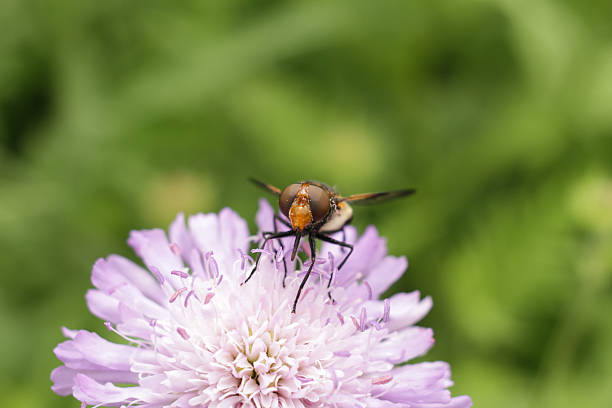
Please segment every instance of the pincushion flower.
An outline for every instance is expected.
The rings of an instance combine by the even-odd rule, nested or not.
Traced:
[[[341,249],[323,243],[313,267],[318,276],[310,280],[293,314],[291,306],[306,265],[288,263],[286,286],[282,285],[284,253],[272,242],[262,250],[262,260],[253,278],[246,285],[241,285],[254,262],[247,252],[252,242],[246,222],[228,208],[217,214],[197,214],[186,220],[182,214],[170,225],[168,237],[161,229],[132,232],[128,241],[147,268],[142,267],[122,257],[112,255],[95,263],[92,272],[93,289],[86,293],[87,305],[92,313],[105,321],[107,328],[124,338],[117,344],[85,330],[62,329],[67,339],[53,350],[63,364],[51,372],[52,390],[61,395],[72,395],[85,406],[192,407],[386,407],[459,408],[472,406],[468,396],[451,398],[448,387],[452,385],[449,366],[444,361],[400,365],[426,352],[434,344],[432,329],[414,326],[433,306],[430,297],[421,298],[418,292],[400,293],[383,300],[378,298],[407,268],[407,259],[387,256],[385,242],[371,226],[359,238],[354,227],[346,227],[347,241],[355,244],[355,250],[332,284],[333,302],[328,295],[327,278],[342,254]],[[260,231],[272,230],[273,209],[263,199],[256,219]]]

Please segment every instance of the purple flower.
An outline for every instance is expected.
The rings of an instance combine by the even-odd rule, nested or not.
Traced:
[[[64,329],[64,335],[70,339],[55,347],[55,354],[64,364],[51,372],[52,390],[61,395],[71,394],[85,406],[184,407],[386,407],[459,408],[472,406],[468,396],[451,398],[447,388],[452,385],[449,366],[444,361],[399,365],[425,353],[434,343],[432,330],[413,325],[429,311],[433,301],[417,292],[397,294],[385,300],[377,299],[407,268],[407,259],[388,256],[384,239],[371,226],[358,238],[354,228],[346,227],[347,240],[355,244],[354,253],[335,279],[332,295],[335,302],[329,300],[326,279],[342,255],[341,249],[323,243],[317,263],[318,276],[312,277],[298,304],[296,314],[291,313],[291,306],[300,282],[299,272],[289,261],[286,288],[282,287],[283,265],[279,244],[273,242],[261,253],[262,261],[251,281],[240,286],[254,263],[247,251],[251,240],[246,222],[228,208],[217,214],[197,214],[186,221],[180,214],[170,227],[168,236],[160,229],[132,232],[128,242],[146,265],[145,269],[124,258],[112,255],[95,263],[92,272],[93,289],[85,295],[90,311],[105,321],[108,328],[127,340],[129,344],[113,343],[92,332]],[[263,200],[256,219],[260,230],[272,230],[273,209]]]

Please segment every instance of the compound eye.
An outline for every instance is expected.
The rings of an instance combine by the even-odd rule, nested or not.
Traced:
[[[329,213],[330,209],[330,197],[328,192],[322,188],[315,185],[308,185],[308,193],[310,201],[310,207],[314,222],[320,221],[322,219]]]
[[[289,211],[296,195],[300,188],[302,184],[292,184],[283,189],[279,197],[279,207],[281,211],[285,216],[289,217]]]

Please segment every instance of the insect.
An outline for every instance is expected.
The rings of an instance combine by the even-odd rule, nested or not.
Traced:
[[[315,263],[315,239],[349,249],[338,267],[338,272],[346,262],[353,251],[353,245],[349,243],[332,238],[330,234],[340,231],[353,219],[353,209],[349,203],[366,203],[379,202],[410,195],[414,193],[415,189],[408,189],[386,192],[369,193],[341,196],[333,189],[327,185],[316,181],[304,181],[289,185],[282,190],[269,184],[253,179],[249,179],[254,183],[278,196],[280,212],[288,219],[281,218],[276,212],[274,218],[274,231],[263,233],[264,240],[260,248],[264,248],[268,241],[293,236],[295,237],[290,261],[294,261],[302,238],[307,236],[309,241],[311,262],[306,274],[301,282],[292,307],[292,313],[295,313],[298,301]],[[259,252],[252,270],[243,284],[247,283],[256,271],[261,257]],[[290,229],[286,231],[277,232],[277,222]],[[286,262],[283,256],[285,270],[283,280],[284,288],[287,272]],[[333,270],[327,285],[329,290],[333,276]],[[284,251],[283,242],[279,241],[282,250]]]

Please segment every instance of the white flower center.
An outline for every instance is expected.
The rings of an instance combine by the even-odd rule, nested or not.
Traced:
[[[244,402],[253,401],[255,405],[268,406],[270,401],[278,398],[298,400],[304,398],[317,401],[322,383],[331,383],[328,372],[321,367],[317,368],[309,364],[313,347],[309,341],[300,341],[301,325],[295,323],[286,325],[278,324],[274,325],[265,320],[248,319],[249,321],[237,328],[227,330],[224,337],[229,340],[212,355],[216,366],[224,370],[224,374],[216,383],[217,396],[219,400],[232,396],[239,395]]]
[[[240,285],[241,279],[215,279],[207,280],[182,278],[185,289],[179,289],[169,295],[170,320],[158,322],[156,344],[158,362],[166,368],[165,372],[159,373],[161,384],[168,386],[167,391],[183,393],[191,406],[206,405],[210,407],[304,407],[319,403],[334,395],[342,384],[357,380],[363,373],[367,333],[361,331],[349,320],[345,323],[343,317],[326,303],[328,299],[326,288],[314,286],[304,291],[302,301],[308,301],[308,307],[299,308],[297,313],[292,313],[290,307],[301,279],[287,280],[287,287],[283,289],[277,272],[265,264],[250,285]],[[352,392],[364,392],[357,386]]]

